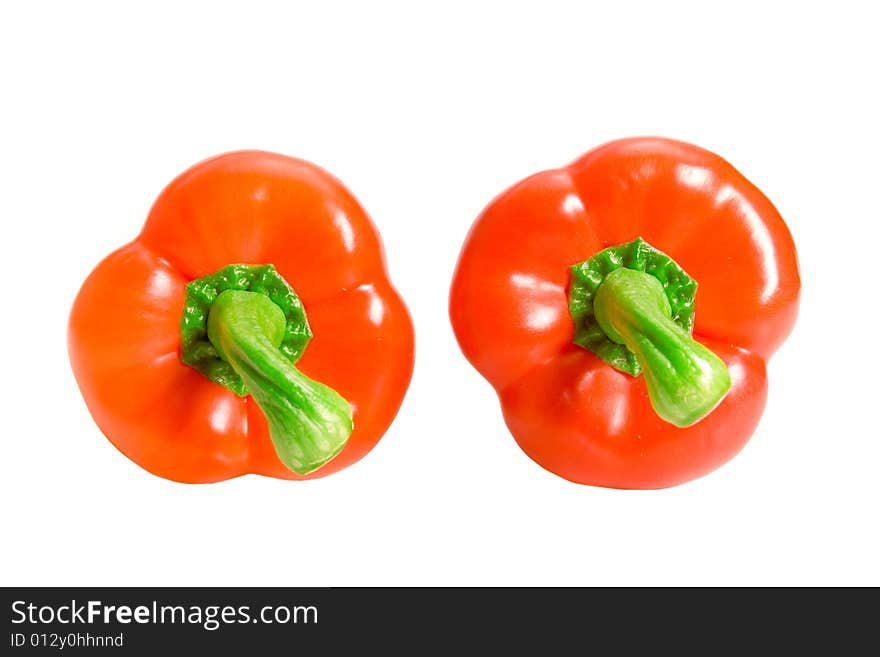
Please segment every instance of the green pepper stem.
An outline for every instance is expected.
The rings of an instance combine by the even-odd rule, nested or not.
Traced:
[[[608,273],[596,292],[593,305],[596,320],[609,339],[618,344],[623,344],[634,353],[645,374],[648,392],[653,407],[661,418],[679,427],[685,427],[694,424],[714,409],[728,392],[731,382],[727,368],[720,358],[704,346],[692,339],[689,334],[672,320],[670,303],[659,280],[643,272],[625,268],[620,268]]]
[[[229,363],[242,380],[247,390],[265,414],[275,449],[282,463],[297,474],[309,474],[331,460],[345,446],[353,427],[351,405],[332,389],[305,376],[278,349],[285,334],[286,323],[283,311],[265,295],[249,291],[227,290],[218,295],[210,309],[207,322],[207,335],[222,359]]]

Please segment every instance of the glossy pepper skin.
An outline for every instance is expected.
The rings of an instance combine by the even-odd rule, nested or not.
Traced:
[[[409,312],[388,278],[379,234],[360,204],[338,180],[312,163],[264,151],[242,151],[224,154],[197,164],[172,181],[155,202],[139,237],[105,258],[86,279],[74,303],[69,322],[68,345],[74,374],[89,410],[104,434],[129,458],[156,475],[184,483],[213,482],[251,473],[286,479],[303,479],[328,475],[356,462],[374,447],[395,417],[410,381],[414,356],[414,334]],[[181,361],[181,324],[188,283],[234,264],[271,265],[294,289],[305,310],[313,337],[295,366],[301,374],[325,386],[332,402],[348,420],[342,451],[310,474],[298,474],[282,463],[270,439],[266,416],[250,395],[239,396]],[[231,299],[241,316],[229,323],[234,330],[248,330],[248,322],[279,322],[276,345],[284,331],[284,317],[270,303],[251,310],[252,300]],[[273,348],[271,340],[257,348],[259,361]],[[215,339],[228,350],[235,343],[222,336]]]
[[[450,317],[459,344],[468,361],[496,388],[507,426],[522,449],[541,466],[573,482],[616,488],[648,489],[673,486],[704,475],[728,461],[744,446],[759,422],[767,396],[766,362],[792,330],[798,308],[800,284],[795,246],[786,225],[770,201],[736,169],[720,157],[697,146],[663,138],[647,137],[618,140],[597,148],[565,167],[532,175],[495,198],[476,220],[463,246],[451,286]],[[678,426],[660,417],[650,401],[645,378],[619,371],[590,351],[573,343],[575,328],[568,306],[572,267],[607,248],[631,242],[639,237],[671,258],[697,282],[692,339],[720,358],[729,374],[729,388],[715,409],[688,426]]]

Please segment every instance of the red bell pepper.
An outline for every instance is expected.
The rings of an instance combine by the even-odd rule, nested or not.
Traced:
[[[74,373],[91,414],[103,432],[127,456],[154,474],[181,482],[214,482],[250,472],[289,480],[327,475],[359,460],[376,444],[395,416],[410,381],[414,351],[413,327],[407,309],[388,279],[379,234],[352,194],[330,174],[308,162],[267,152],[239,151],[208,159],[180,175],[158,197],[138,238],[103,260],[84,283],[74,303],[69,322],[69,351]]]
[[[758,424],[766,400],[766,361],[791,331],[797,314],[800,286],[796,251],[788,229],[772,203],[726,160],[695,146],[662,138],[635,138],[616,141],[595,149],[566,167],[533,175],[499,195],[476,220],[462,248],[450,293],[450,319],[463,354],[497,391],[507,425],[521,448],[541,466],[573,482],[619,488],[657,488],[676,485],[708,473],[730,459],[744,446]]]

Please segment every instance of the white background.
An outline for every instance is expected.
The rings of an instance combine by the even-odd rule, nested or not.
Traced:
[[[878,379],[878,192],[880,188],[878,72],[880,52],[870,3],[530,3],[205,3],[4,3],[0,18],[0,217],[2,224],[2,455],[0,459],[0,583],[8,585],[880,585]],[[475,216],[496,193],[532,172],[565,164],[604,140],[651,133],[690,141],[723,155],[764,191],[786,217],[802,258],[803,298],[796,330],[770,363],[770,398],[759,429],[743,452],[712,475],[674,489],[651,492],[605,490],[571,484],[544,471],[525,456],[506,431],[493,390],[461,357],[447,319],[447,288],[462,239]],[[77,288],[100,258],[136,235],[155,196],[174,175],[207,156],[238,148],[262,148],[313,160],[341,178],[365,206],[382,232],[392,277],[412,311],[418,339],[415,375],[400,414],[378,447],[355,466],[322,480],[294,483],[250,476],[215,485],[185,486],[153,477],[119,454],[93,424],[72,377],[66,351],[66,319]]]

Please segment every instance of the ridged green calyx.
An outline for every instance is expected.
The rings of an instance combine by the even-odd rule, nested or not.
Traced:
[[[351,405],[330,387],[306,377],[295,366],[312,336],[302,303],[293,290],[271,265],[230,265],[212,274],[187,284],[185,306],[181,322],[181,359],[212,381],[228,388],[240,396],[251,395],[266,416],[275,450],[284,465],[298,474],[308,474],[331,460],[345,445],[353,428]]]
[[[569,292],[569,309],[575,325],[574,343],[591,351],[614,368],[633,376],[644,373],[652,406],[661,418],[680,427],[688,426],[700,420],[718,405],[730,388],[730,374],[720,358],[692,338],[697,283],[670,257],[638,238],[632,242],[608,248],[571,268],[572,280]]]

